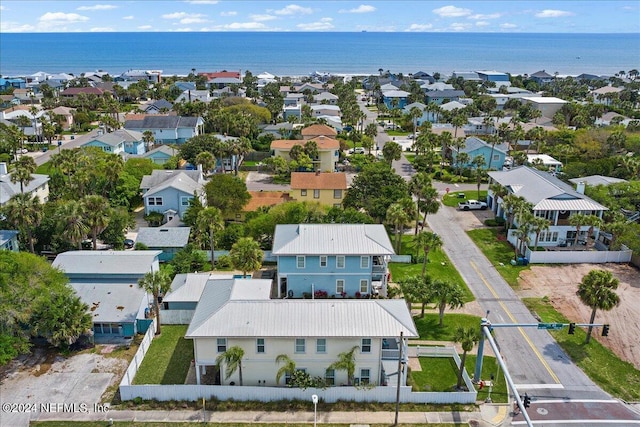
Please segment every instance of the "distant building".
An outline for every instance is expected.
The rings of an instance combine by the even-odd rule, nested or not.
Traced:
[[[19,250],[19,244],[17,236],[18,236],[19,232],[15,230],[0,230],[0,250],[4,250],[18,252]]]
[[[298,201],[316,202],[328,207],[341,207],[347,188],[347,183],[346,174],[342,172],[321,173],[319,172],[292,172],[291,177],[291,196]]]
[[[7,164],[4,162],[0,162],[0,206],[4,206],[12,197],[23,192],[39,198],[40,203],[45,203],[48,201],[49,191],[49,176],[41,174],[32,174],[32,179],[29,183],[25,183],[22,190],[19,182],[15,183],[11,182],[11,173],[8,172]]]

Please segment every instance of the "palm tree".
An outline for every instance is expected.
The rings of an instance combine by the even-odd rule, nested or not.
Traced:
[[[430,288],[429,286],[428,300],[435,302],[439,312],[439,326],[443,326],[444,312],[448,304],[450,309],[456,309],[462,307],[464,304],[464,292],[458,284],[437,279],[432,282]]]
[[[83,205],[78,201],[74,200],[70,200],[60,206],[57,213],[61,223],[62,223],[62,236],[73,244],[77,245],[78,250],[81,250],[81,244],[88,232],[89,228],[84,219],[85,213]]]
[[[421,228],[422,231],[426,225],[427,215],[430,214],[434,214],[438,212],[440,205],[438,198],[438,193],[436,189],[432,187],[430,187],[425,190],[423,195],[424,199],[419,207],[420,211],[424,212]]]
[[[416,204],[419,212],[421,202],[423,198],[424,193],[431,185],[431,179],[427,173],[423,172],[419,172],[412,176],[409,185],[409,189],[412,195],[416,197]],[[414,235],[418,233],[419,217],[420,216],[416,215],[415,228]]]
[[[156,335],[161,334],[161,326],[159,308],[159,297],[163,296],[171,290],[171,279],[164,271],[152,271],[146,273],[145,276],[138,281],[138,286],[147,292],[152,294],[153,298],[154,310],[157,322],[157,326]]]
[[[86,215],[85,219],[92,236],[92,244],[93,250],[97,250],[97,237],[101,232],[105,230],[109,223],[110,217],[110,205],[108,200],[104,197],[97,195],[90,195],[83,198],[82,202]]]
[[[202,165],[202,172],[205,174],[209,173],[214,168],[216,164],[216,160],[213,154],[207,151],[202,151],[196,155],[195,161],[197,165]]]
[[[196,221],[198,232],[202,235],[208,235],[208,239],[210,248],[211,262],[212,270],[216,269],[215,268],[215,233],[223,229],[224,229],[224,223],[221,211],[215,207],[206,207],[199,212]]]
[[[492,209],[495,215],[497,214],[498,206],[498,200],[504,198],[508,194],[508,190],[502,185],[497,182],[493,182],[495,183],[490,184],[489,189],[493,195],[493,200]]]
[[[360,347],[356,345],[349,350],[338,354],[338,360],[329,365],[328,369],[330,369],[346,371],[347,375],[347,385],[352,385],[352,381],[353,379],[356,366],[355,359],[355,353]]]
[[[588,274],[584,276],[581,282],[578,286],[577,294],[582,302],[592,309],[589,323],[593,324],[598,309],[608,311],[618,305],[620,300],[618,295],[614,292],[617,288],[619,284],[618,279],[614,278],[611,272],[603,270],[591,270]],[[593,327],[589,326],[585,344],[589,343]]]
[[[276,374],[275,380],[278,385],[281,378],[286,374],[290,376],[294,374],[296,370],[296,365],[295,361],[291,359],[287,354],[281,354],[276,357],[275,362],[278,364],[284,364],[279,369]]]
[[[233,346],[228,349],[223,353],[219,355],[216,359],[216,363],[220,369],[224,363],[226,365],[225,374],[225,379],[227,379],[237,370],[239,374],[239,385],[242,386],[243,384],[242,365],[242,360],[244,356],[245,352],[241,347],[237,346]]]
[[[573,245],[576,246],[578,243],[581,227],[582,225],[586,225],[589,220],[587,215],[580,213],[573,213],[569,218],[569,224],[576,227],[576,232]]]
[[[390,205],[386,213],[386,222],[394,226],[394,233],[396,241],[395,246],[396,253],[400,254],[401,244],[401,238],[402,234],[401,232],[405,224],[409,223],[409,218],[403,207],[400,203],[395,203]]]
[[[444,170],[444,165],[445,161],[449,156],[450,147],[453,141],[453,137],[450,133],[445,131],[439,137],[440,142],[442,149],[441,157],[442,155],[441,164],[441,171]]]
[[[37,166],[33,158],[26,156],[21,156],[14,164],[14,171],[11,173],[10,180],[14,184],[18,182],[20,183],[20,192],[24,194],[24,186],[26,185],[34,179],[32,175],[36,170]]]
[[[419,107],[415,106],[410,109],[409,114],[412,120],[413,124],[413,140],[415,141],[416,137],[417,121],[418,118],[422,116],[423,112]]]
[[[481,169],[485,164],[485,159],[483,155],[478,155],[474,157],[472,161],[472,165],[476,167],[477,189],[477,198],[480,199],[480,190],[482,175],[482,169]]]
[[[3,213],[10,224],[14,225],[26,234],[29,245],[29,249],[31,253],[35,253],[34,246],[34,238],[33,234],[35,229],[41,222],[43,218],[43,207],[37,197],[33,197],[28,193],[20,193],[11,198],[4,207]]]
[[[247,271],[254,271],[260,269],[261,265],[262,265],[263,253],[258,243],[250,237],[243,237],[233,244],[229,254],[234,268],[239,269],[243,272],[243,277],[246,276]]]
[[[539,237],[542,232],[548,230],[551,224],[550,220],[540,217],[535,217],[532,221],[532,228],[536,235],[535,240],[534,247],[534,251],[536,251],[538,246]]]
[[[439,235],[434,233],[425,231],[421,231],[421,232],[415,235],[413,239],[413,244],[416,249],[416,258],[418,258],[418,251],[421,249],[423,253],[422,277],[424,278],[426,273],[426,267],[428,260],[428,255],[431,250],[436,250],[443,246],[443,242]]]
[[[589,227],[587,234],[587,247],[589,246],[594,230],[596,227],[600,228],[603,226],[604,222],[601,218],[595,215],[587,215],[587,220],[586,224],[590,226]],[[595,241],[594,240],[593,245],[595,245]]]
[[[392,141],[388,141],[390,142],[386,142],[383,148],[383,156],[386,161],[391,165],[394,160],[399,160],[402,155],[402,149],[398,143]]]
[[[481,337],[479,336],[478,329],[474,327],[467,327],[459,326],[456,330],[453,337],[454,342],[460,343],[463,351],[459,368],[457,383],[456,387],[459,389],[462,387],[463,379],[463,373],[465,368],[466,356],[468,352],[472,350],[475,345],[480,341]]]

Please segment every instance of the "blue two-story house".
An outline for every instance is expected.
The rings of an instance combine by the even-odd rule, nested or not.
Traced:
[[[460,149],[460,153],[468,153],[468,162],[458,164],[457,158],[458,154],[457,150],[453,150],[452,155],[455,163],[460,167],[471,167],[473,160],[476,156],[480,156],[484,157],[484,162],[483,169],[502,170],[509,149],[507,143],[496,144],[492,149],[491,144],[477,137],[468,137],[465,141],[465,145]]]
[[[203,186],[205,182],[200,170],[154,170],[151,175],[147,175],[143,176],[140,186],[145,209],[145,215],[149,215],[152,212],[157,212],[163,215],[163,224],[171,221],[177,217],[181,219],[186,211],[190,206],[190,201],[194,196],[199,198],[202,203],[206,205],[206,199]]]
[[[99,130],[97,135],[82,145],[84,147],[91,146],[101,148],[103,151],[114,154],[123,155],[128,154],[141,155],[145,153],[145,146],[143,140],[143,136],[141,132],[119,129],[110,133],[105,133]]]
[[[377,295],[386,296],[388,273],[387,267],[389,259],[394,252],[391,242],[383,225],[379,224],[281,224],[276,226],[273,245],[272,254],[277,260],[277,289],[279,298],[366,298]]]

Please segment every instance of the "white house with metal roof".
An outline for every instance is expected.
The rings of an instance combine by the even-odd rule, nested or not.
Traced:
[[[279,298],[316,298],[347,297],[365,298],[378,294],[386,296],[388,276],[387,262],[394,253],[393,247],[384,226],[379,224],[278,224],[275,230],[272,253],[277,259],[278,268],[277,272],[278,294]]]
[[[243,349],[242,373],[244,386],[272,386],[285,385],[289,380],[288,374],[276,382],[276,374],[281,367],[275,360],[278,355],[285,354],[295,362],[296,370],[303,370],[313,377],[320,376],[330,385],[344,385],[348,384],[346,372],[327,368],[338,359],[338,354],[355,348],[355,383],[395,386],[396,382],[388,377],[397,371],[400,344],[406,356],[407,339],[419,336],[405,300],[352,300],[334,299],[311,301],[280,299],[269,299],[271,280],[233,279],[207,283],[185,337],[193,340],[197,380],[198,385],[206,368],[215,366],[217,357],[231,347],[237,346]],[[223,385],[240,385],[239,372],[226,379],[223,373],[217,381]],[[402,375],[401,385],[406,384],[406,369]],[[399,336],[401,332],[404,336],[401,343]],[[221,366],[220,372],[224,373],[225,367]]]
[[[32,180],[21,187],[20,182],[11,182],[11,173],[8,172],[7,163],[3,162],[0,162],[0,206],[4,206],[13,196],[21,193],[22,192],[31,194],[39,199],[40,203],[44,203],[48,200],[49,192],[49,176],[41,174],[31,174]]]
[[[602,218],[603,212],[608,209],[549,173],[525,166],[520,166],[507,171],[499,171],[489,172],[490,184],[497,183],[507,189],[508,193],[522,198],[533,205],[533,214],[537,217],[545,218],[550,221],[549,229],[541,232],[538,241],[539,246],[544,247],[569,246],[575,241],[577,229],[575,225],[570,225],[570,219],[572,215],[579,214],[594,215]],[[503,199],[496,196],[490,187],[487,198],[488,205],[496,212],[496,216],[506,217],[507,215],[502,206]],[[577,241],[586,242],[589,225],[585,224],[580,227],[580,234]],[[594,227],[593,236],[597,238],[599,231],[598,227]],[[535,241],[535,233],[530,234],[531,242]]]
[[[140,227],[136,238],[136,242],[144,245],[150,250],[159,250],[162,252],[159,257],[160,262],[167,262],[172,260],[176,253],[184,248],[188,244],[191,227]]]

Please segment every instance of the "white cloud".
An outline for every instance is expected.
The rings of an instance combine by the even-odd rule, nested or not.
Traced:
[[[412,24],[404,31],[411,32],[421,32],[429,30],[433,28],[433,24]]]
[[[262,22],[264,21],[268,21],[272,20],[277,19],[277,17],[272,15],[264,14],[256,14],[248,16],[254,21]]]
[[[220,16],[226,17],[227,16],[236,16],[238,13],[235,11],[222,11],[224,12],[220,12]]]
[[[113,28],[109,27],[94,27],[90,29],[90,32],[111,32],[115,31]]]
[[[548,9],[546,9],[541,12],[535,14],[535,17],[542,18],[555,18],[562,17],[571,16],[575,15],[571,12],[567,11]]]
[[[465,31],[471,28],[471,24],[467,23],[452,23],[450,26],[451,31],[455,31],[457,32],[461,31]]]
[[[483,27],[488,26],[491,24],[487,21],[478,21],[474,24],[478,27]]]
[[[466,16],[470,15],[472,11],[470,9],[460,8],[453,6],[446,6],[433,10],[432,12],[440,16],[445,17],[459,17]]]
[[[38,19],[42,23],[66,23],[81,22],[85,22],[89,20],[89,18],[75,13],[51,12],[47,12]]]
[[[4,5],[0,5],[0,11],[7,10],[5,6]]]
[[[150,25],[144,25],[136,27],[141,30],[147,30],[152,28],[152,26]]]
[[[162,18],[167,19],[181,19],[186,17],[189,15],[185,12],[176,12],[168,14],[164,14],[163,13]]]
[[[377,9],[373,6],[369,5],[360,5],[356,8],[348,9],[343,9],[339,10],[339,13],[368,13],[373,12]]]
[[[121,19],[126,20],[133,20],[134,18],[134,16],[132,15],[128,15],[130,16],[125,16]]]
[[[200,14],[190,14],[183,12],[174,12],[174,13],[162,15],[162,18],[167,19],[178,20],[180,24],[186,25],[196,23],[202,23],[207,22],[206,15]]]
[[[184,24],[186,25],[196,23],[203,23],[207,22],[207,20],[203,18],[199,17],[189,17],[179,20],[180,24]]]
[[[87,11],[108,10],[116,9],[118,7],[114,5],[102,4],[97,4],[99,5],[87,6],[82,6],[77,8],[76,10]]]
[[[220,29],[243,30],[258,30],[267,28],[264,24],[257,22],[243,22],[241,23],[232,23],[227,25],[219,26]]]
[[[517,28],[517,26],[516,24],[508,23],[504,23],[500,25],[500,28],[505,29],[512,29]]]
[[[312,31],[329,30],[334,28],[334,25],[332,23],[332,18],[326,17],[328,18],[323,18],[319,21],[311,23],[303,23],[296,25],[297,28],[304,31]]]
[[[295,4],[290,4],[282,9],[273,11],[277,15],[305,15],[310,14],[314,11],[310,8],[303,7]]]
[[[487,20],[500,18],[502,15],[499,13],[495,13],[491,14],[476,14],[468,16],[468,19]]]
[[[12,33],[33,32],[37,31],[36,27],[28,24],[24,24],[16,22],[2,22],[1,24],[3,32]]]
[[[216,0],[187,0],[184,2],[191,4],[197,4],[214,5],[218,3],[220,1]]]

